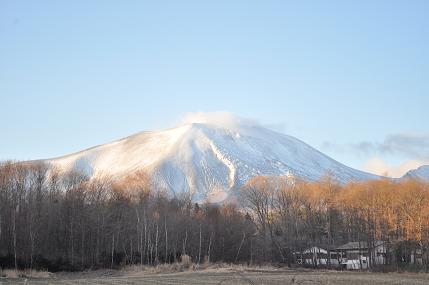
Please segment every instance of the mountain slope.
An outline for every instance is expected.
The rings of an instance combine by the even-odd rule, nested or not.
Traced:
[[[329,173],[342,182],[347,182],[353,180],[364,180],[377,178],[377,176],[359,171],[348,167],[332,159],[306,144],[296,138],[278,133],[259,126],[241,124],[235,127],[221,127],[208,124],[194,123],[167,130],[156,132],[143,132],[118,141],[92,148],[81,152],[58,158],[45,160],[51,165],[66,171],[73,169],[85,172],[90,176],[102,173],[109,174],[118,179],[138,170],[144,170],[153,177],[155,185],[159,188],[164,188],[175,193],[183,191],[190,191],[195,194],[195,199],[209,199],[213,201],[218,201],[226,198],[230,190],[238,188],[256,175],[291,175],[310,180],[317,180]]]
[[[423,180],[429,182],[429,165],[425,165],[416,169],[408,171],[403,177],[403,179],[410,178],[415,178]]]

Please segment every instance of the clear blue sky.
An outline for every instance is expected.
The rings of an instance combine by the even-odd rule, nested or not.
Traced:
[[[367,163],[377,158],[390,166],[410,161],[429,162],[429,1],[128,1],[38,1],[0,0],[0,159],[33,159],[57,156],[123,137],[142,130],[151,130],[173,126],[185,113],[201,111],[227,111],[256,120],[299,138],[346,164],[362,169],[368,169]]]

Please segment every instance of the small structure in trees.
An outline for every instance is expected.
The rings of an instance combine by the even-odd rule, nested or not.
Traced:
[[[315,267],[329,267],[327,266],[338,267],[340,264],[340,260],[337,251],[333,250],[329,251],[330,258],[328,261],[328,249],[317,246],[313,246],[304,250],[301,252],[294,252],[298,264]]]
[[[386,264],[387,250],[387,246],[386,242],[382,241],[376,241],[372,243],[368,244],[367,242],[360,242],[352,241],[354,242],[349,242],[341,246],[336,249],[339,253],[342,266],[347,269],[354,270],[367,269],[377,265],[381,265]]]

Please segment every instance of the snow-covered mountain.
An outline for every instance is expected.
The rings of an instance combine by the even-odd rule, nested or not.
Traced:
[[[310,180],[317,180],[329,173],[342,182],[354,180],[364,180],[377,178],[377,176],[350,168],[334,160],[296,138],[269,130],[258,125],[238,123],[234,126],[229,126],[218,124],[190,123],[171,129],[154,132],[144,132],[110,143],[102,145],[73,154],[44,161],[51,165],[66,171],[73,169],[84,172],[90,176],[96,175],[100,173],[107,174],[119,179],[138,170],[144,170],[152,176],[155,185],[173,192],[192,191],[196,200],[207,199],[211,201],[220,201],[226,198],[231,191],[241,186],[251,178],[258,175],[285,175],[296,176]]]
[[[429,165],[425,165],[416,169],[408,171],[403,177],[404,178],[415,178],[423,180],[429,182]]]

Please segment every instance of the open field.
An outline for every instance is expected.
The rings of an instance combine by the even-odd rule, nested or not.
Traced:
[[[123,272],[121,271],[97,271],[78,273],[63,273],[53,274],[49,277],[35,278],[0,278],[0,284],[115,284],[140,284],[144,285],[155,284],[181,285],[192,284],[222,284],[226,285],[231,284],[243,285],[248,284],[256,285],[271,284],[352,284],[361,285],[394,284],[409,285],[429,284],[429,274],[397,273],[377,273],[355,272],[322,271],[302,270],[259,270],[255,269],[249,270],[225,269],[209,269],[200,271],[189,271],[174,273]]]

